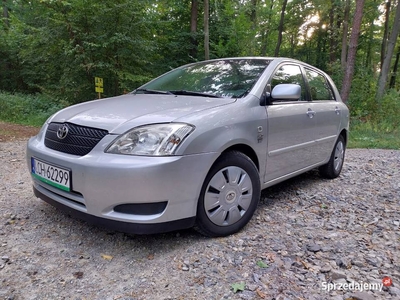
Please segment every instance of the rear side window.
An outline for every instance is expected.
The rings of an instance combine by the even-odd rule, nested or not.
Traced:
[[[298,100],[302,101],[306,100],[305,97],[305,84],[303,76],[300,67],[296,65],[283,65],[276,71],[272,78],[271,83],[271,92],[275,86],[279,84],[297,84],[301,86],[301,98]]]
[[[324,75],[321,74],[312,70],[306,68],[305,70],[307,79],[309,84],[311,97],[311,100],[335,100],[333,92],[331,88]]]

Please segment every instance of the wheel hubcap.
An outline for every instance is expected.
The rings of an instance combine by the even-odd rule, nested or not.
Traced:
[[[207,216],[210,220],[210,221],[219,226],[226,226],[234,224],[241,219],[249,208],[252,198],[252,182],[246,171],[239,167],[231,166],[220,170],[212,177],[206,189],[204,197],[204,205]]]
[[[230,193],[229,191],[227,195],[226,196],[226,202],[229,203],[233,203],[236,199],[236,192],[232,191]]]
[[[344,159],[344,146],[342,142],[340,140],[336,146],[335,150],[334,159],[334,167],[335,171],[339,171],[342,166]]]

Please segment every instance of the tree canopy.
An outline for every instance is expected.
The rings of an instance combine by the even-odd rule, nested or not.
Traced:
[[[235,56],[285,56],[299,59],[321,68],[332,76],[340,89],[343,83],[352,82],[353,88],[344,99],[357,108],[354,114],[363,114],[374,98],[379,84],[382,91],[398,91],[397,69],[400,52],[398,33],[400,19],[396,17],[396,8],[400,5],[398,0],[379,1],[375,0],[159,0],[152,1],[140,0],[33,0],[3,0],[3,11],[0,32],[0,89],[11,92],[44,93],[75,103],[95,98],[94,77],[104,78],[104,96],[117,95],[131,90],[166,71],[185,63],[202,60],[208,55],[212,58]],[[359,13],[359,31],[352,32],[353,27],[358,25],[356,17]],[[346,77],[346,73],[352,65],[354,76]],[[354,35],[358,38],[355,42],[350,39]],[[382,99],[383,92],[376,96]]]

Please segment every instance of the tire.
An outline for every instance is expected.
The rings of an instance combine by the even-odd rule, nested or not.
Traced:
[[[337,178],[340,174],[343,166],[345,155],[346,145],[344,139],[342,135],[340,135],[337,140],[333,149],[330,159],[328,163],[320,167],[319,170],[320,175],[325,178],[332,179]]]
[[[198,202],[196,224],[195,228],[204,235],[212,237],[220,237],[230,235],[239,231],[250,221],[258,204],[260,197],[260,182],[259,173],[256,167],[249,157],[238,151],[233,151],[225,153],[215,162],[208,174],[203,184]]]

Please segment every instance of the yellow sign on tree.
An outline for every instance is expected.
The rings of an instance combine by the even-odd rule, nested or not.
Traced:
[[[97,77],[95,77],[95,90],[99,95],[99,98],[101,98],[101,95],[100,94],[103,93],[104,89],[103,88],[103,78]]]

